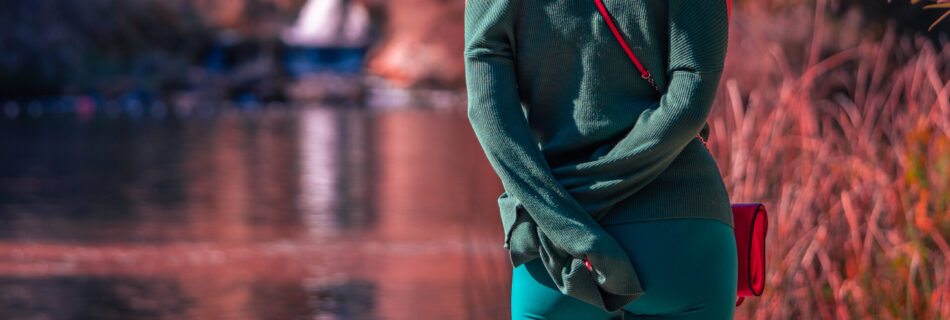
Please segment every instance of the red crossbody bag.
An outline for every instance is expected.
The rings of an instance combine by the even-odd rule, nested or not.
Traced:
[[[736,307],[740,305],[745,297],[760,296],[764,290],[765,278],[765,239],[768,227],[767,218],[767,213],[763,204],[759,203],[733,203],[731,206],[733,214],[738,257],[738,282]],[[627,45],[621,34],[614,24],[601,0],[594,0],[601,14],[606,21],[614,36],[628,56],[641,73],[642,78],[646,80],[659,92],[658,88],[650,74],[641,64]],[[727,4],[727,20],[731,15],[731,0],[725,0]],[[705,146],[706,142],[698,132],[697,135]],[[588,262],[587,267],[591,268]]]

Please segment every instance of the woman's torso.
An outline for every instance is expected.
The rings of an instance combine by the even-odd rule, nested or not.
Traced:
[[[657,108],[660,96],[639,73],[614,38],[592,0],[559,0],[555,1],[521,0],[514,31],[514,49],[519,95],[529,124],[551,169],[588,161],[607,151],[631,130],[644,110]],[[685,217],[709,217],[733,226],[728,196],[716,163],[699,139],[692,139],[667,169],[647,186],[612,206],[598,221],[604,225],[658,219]],[[651,73],[662,91],[668,76],[666,72],[669,53],[669,31],[666,0],[608,1],[603,1],[615,23],[638,59]]]

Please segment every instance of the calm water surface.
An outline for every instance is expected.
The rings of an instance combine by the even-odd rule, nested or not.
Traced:
[[[294,111],[220,115],[208,118],[172,119],[98,119],[84,123],[74,119],[0,120],[0,319],[507,319],[510,273],[496,201],[502,187],[484,156],[464,115],[436,111],[311,108]]]

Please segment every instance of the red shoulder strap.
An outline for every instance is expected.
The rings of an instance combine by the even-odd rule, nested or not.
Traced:
[[[603,0],[594,0],[601,14],[605,20],[608,26],[611,30],[615,38],[621,46],[629,58],[635,65],[641,74],[641,77],[649,81],[656,91],[659,92],[657,87],[648,70],[646,70],[633,53],[614,24],[607,11],[602,1]]]
[[[602,15],[615,38],[621,46],[629,58],[637,68],[641,74],[641,78],[645,79],[659,92],[658,87],[657,87],[648,70],[646,70],[633,53],[632,51],[626,43],[622,36],[610,17],[602,1],[603,0],[594,0],[601,15]],[[727,22],[731,17],[732,0],[725,0],[727,5]]]
[[[639,61],[628,46],[617,28],[610,17],[602,1],[603,0],[594,0],[601,15],[602,15],[615,38],[621,46],[629,58],[637,68],[641,74],[641,77],[649,82],[657,92],[660,92],[649,72]],[[727,4],[727,24],[731,14],[732,0],[724,0]],[[701,132],[695,135],[703,142],[704,146],[706,142],[702,136],[702,132]],[[703,130],[707,130],[708,126],[707,122]],[[737,303],[737,305],[742,302],[741,298]]]

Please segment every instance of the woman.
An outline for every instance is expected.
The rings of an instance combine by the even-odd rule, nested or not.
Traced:
[[[465,11],[465,66],[469,101],[468,118],[487,157],[506,189],[498,200],[512,266],[511,311],[514,319],[732,319],[737,285],[737,257],[730,203],[718,167],[702,141],[709,136],[706,121],[721,77],[727,42],[727,0],[604,0],[606,9],[642,64],[650,71],[661,95],[638,73],[615,39],[593,0],[468,0]]]

